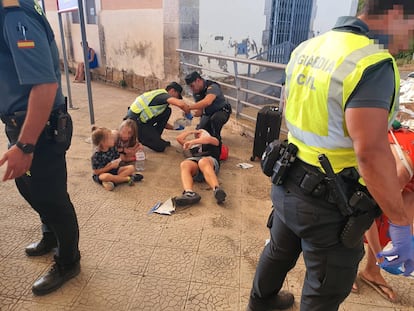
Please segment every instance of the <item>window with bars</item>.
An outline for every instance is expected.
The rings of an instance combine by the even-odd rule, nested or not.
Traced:
[[[96,7],[96,5],[95,0],[84,0],[84,13],[87,25],[88,24],[97,24]],[[79,12],[77,11],[73,11],[72,13],[71,11],[72,17],[72,23],[74,24],[78,24],[80,23],[79,16]]]

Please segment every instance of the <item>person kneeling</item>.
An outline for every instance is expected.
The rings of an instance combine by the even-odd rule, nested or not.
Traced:
[[[175,197],[175,204],[178,206],[183,206],[197,203],[201,200],[201,196],[197,193],[193,191],[193,181],[201,182],[205,180],[214,191],[214,196],[218,204],[224,203],[227,194],[219,186],[217,175],[219,171],[220,164],[219,160],[221,149],[221,141],[215,137],[211,136],[206,130],[192,130],[190,131],[185,131],[175,138],[183,147],[184,151],[190,152],[191,156],[181,162],[180,166],[182,183],[184,190],[183,194],[179,197]],[[187,139],[193,135],[194,139]]]

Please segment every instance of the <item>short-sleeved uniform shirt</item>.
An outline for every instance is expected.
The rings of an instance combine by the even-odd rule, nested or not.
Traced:
[[[0,102],[0,115],[8,115],[14,112],[27,110],[28,98],[32,87],[39,84],[59,82],[59,86],[55,100],[54,107],[65,103],[60,86],[60,79],[59,56],[52,29],[46,19],[42,10],[36,1],[32,0],[20,0],[20,8],[10,8],[6,9],[0,6],[0,92],[2,99]]]
[[[205,98],[208,94],[212,94],[216,96],[216,97],[212,104],[208,106],[204,109],[204,113],[208,116],[209,116],[223,108],[226,104],[226,100],[222,91],[219,85],[213,81],[207,80],[205,82],[205,87],[202,91],[198,93],[193,95],[194,100],[197,102]]]
[[[392,107],[395,85],[395,79],[394,72],[391,60],[380,63],[370,68],[364,73],[358,86],[348,100],[346,104],[345,109],[349,108],[368,107],[383,108],[389,111]],[[346,16],[348,17],[340,17],[332,31],[339,31],[350,32],[361,35],[365,35],[377,41],[376,34],[370,32],[366,24],[354,17]]]
[[[150,102],[149,106],[156,106],[165,105],[169,105],[167,101],[167,100],[172,96],[167,93],[163,93],[154,97],[152,101]]]

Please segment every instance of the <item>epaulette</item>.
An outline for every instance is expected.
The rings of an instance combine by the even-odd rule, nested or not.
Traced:
[[[3,3],[3,7],[6,8],[11,8],[20,7],[19,0],[4,0],[2,1]]]

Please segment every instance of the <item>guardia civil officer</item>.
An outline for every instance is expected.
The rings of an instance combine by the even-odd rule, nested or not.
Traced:
[[[213,136],[221,140],[221,130],[225,123],[228,121],[232,111],[231,106],[226,99],[219,84],[213,81],[203,79],[198,72],[194,71],[185,77],[186,84],[190,87],[193,93],[193,97],[196,103],[189,108],[196,111],[195,116],[201,116],[200,122],[196,129],[205,129]]]
[[[35,256],[47,253],[56,247],[55,262],[50,271],[35,281],[32,290],[35,295],[44,295],[57,289],[80,272],[80,253],[78,247],[79,234],[76,214],[67,192],[67,175],[65,154],[71,143],[72,129],[72,121],[66,109],[65,100],[61,90],[58,51],[52,30],[36,0],[0,0],[0,93],[2,97],[0,104],[0,117],[5,125],[6,134],[9,140],[9,150],[0,158],[0,166],[6,165],[3,181],[15,179],[18,190],[35,211],[40,215],[44,231],[42,240],[29,246],[26,250],[27,255]]]
[[[357,17],[341,17],[331,31],[302,43],[294,50],[286,69],[286,123],[289,129],[288,140],[298,148],[297,157],[281,186],[273,184],[271,193],[274,209],[270,242],[264,249],[259,261],[254,279],[247,310],[258,311],[290,308],[294,302],[293,295],[285,291],[281,291],[286,275],[295,265],[299,256],[302,252],[306,269],[301,297],[300,311],[325,311],[338,310],[339,306],[349,294],[357,272],[358,264],[363,256],[362,233],[355,237],[355,243],[340,237],[348,218],[341,213],[338,202],[338,192],[326,181],[318,156],[324,153],[330,161],[334,171],[342,177],[347,198],[357,190],[369,192],[390,220],[390,234],[394,247],[387,255],[399,256],[395,261],[384,260],[383,266],[405,263],[407,274],[414,270],[414,250],[411,241],[412,227],[406,213],[400,189],[394,160],[387,139],[388,126],[399,103],[399,72],[391,54],[408,49],[414,30],[414,0],[367,0],[363,12]],[[384,259],[384,253],[378,253],[379,260]],[[353,227],[352,232],[358,232],[358,228]]]
[[[172,82],[164,89],[158,89],[146,92],[137,97],[128,110],[127,115],[124,119],[129,118],[136,121],[138,130],[138,138],[141,143],[146,146],[157,152],[163,152],[166,147],[170,146],[170,142],[161,138],[164,128],[173,129],[173,126],[167,122],[171,115],[172,111],[169,106],[170,104],[179,108],[187,114],[190,113],[189,107],[184,101],[182,97],[183,88],[178,82]]]

